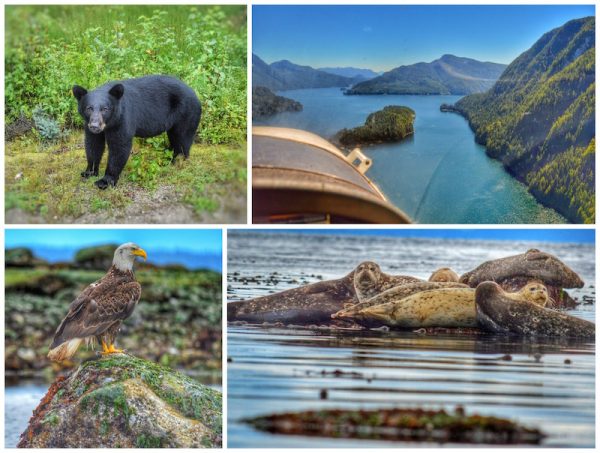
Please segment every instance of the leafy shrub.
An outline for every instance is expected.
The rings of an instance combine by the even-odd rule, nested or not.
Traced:
[[[205,143],[237,143],[244,140],[246,135],[246,19],[244,6],[78,6],[9,6],[6,10],[6,57],[5,99],[7,123],[15,121],[21,112],[30,117],[37,105],[66,128],[82,125],[71,90],[72,85],[77,84],[92,89],[110,80],[117,80],[151,74],[168,74],[180,78],[195,90],[203,106],[203,116],[199,132],[199,140]]]
[[[43,141],[54,141],[60,137],[60,128],[57,122],[51,118],[40,108],[36,108],[33,112],[33,120],[38,133]]]

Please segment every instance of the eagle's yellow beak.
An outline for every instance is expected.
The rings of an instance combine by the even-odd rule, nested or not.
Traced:
[[[136,256],[142,257],[144,260],[145,262],[147,259],[147,255],[145,251],[143,249],[139,248],[132,251],[132,254]]]

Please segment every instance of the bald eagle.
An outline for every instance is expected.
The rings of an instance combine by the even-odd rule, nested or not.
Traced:
[[[123,352],[115,348],[114,343],[122,322],[132,314],[140,298],[141,292],[141,285],[136,281],[132,266],[137,256],[146,260],[147,256],[145,251],[135,244],[127,243],[118,247],[115,251],[112,265],[105,276],[90,285],[70,304],[68,313],[59,326],[56,332],[47,357],[54,361],[62,361],[73,356],[82,342],[93,343],[95,339],[102,345],[102,354]]]

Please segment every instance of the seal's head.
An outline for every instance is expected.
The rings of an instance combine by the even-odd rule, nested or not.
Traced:
[[[539,281],[534,280],[527,283],[519,292],[523,299],[544,307],[545,307],[549,300],[548,291],[546,287],[543,283]]]
[[[380,286],[382,275],[381,269],[378,264],[370,261],[362,262],[355,270],[354,275],[354,286],[359,298],[366,297],[370,297],[376,294]]]
[[[428,281],[431,282],[458,282],[459,278],[458,274],[451,269],[447,267],[442,267],[444,268],[440,268],[433,272]]]

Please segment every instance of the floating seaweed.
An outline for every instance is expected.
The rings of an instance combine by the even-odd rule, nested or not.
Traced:
[[[371,410],[350,410],[336,409],[277,414],[245,419],[244,421],[259,430],[277,434],[298,435],[324,437],[402,441],[448,443],[468,443],[506,445],[513,444],[539,444],[545,436],[540,430],[523,426],[511,420],[496,417],[477,415],[466,415],[463,406],[457,406],[452,414],[443,410],[432,410],[409,408],[402,408]]]

